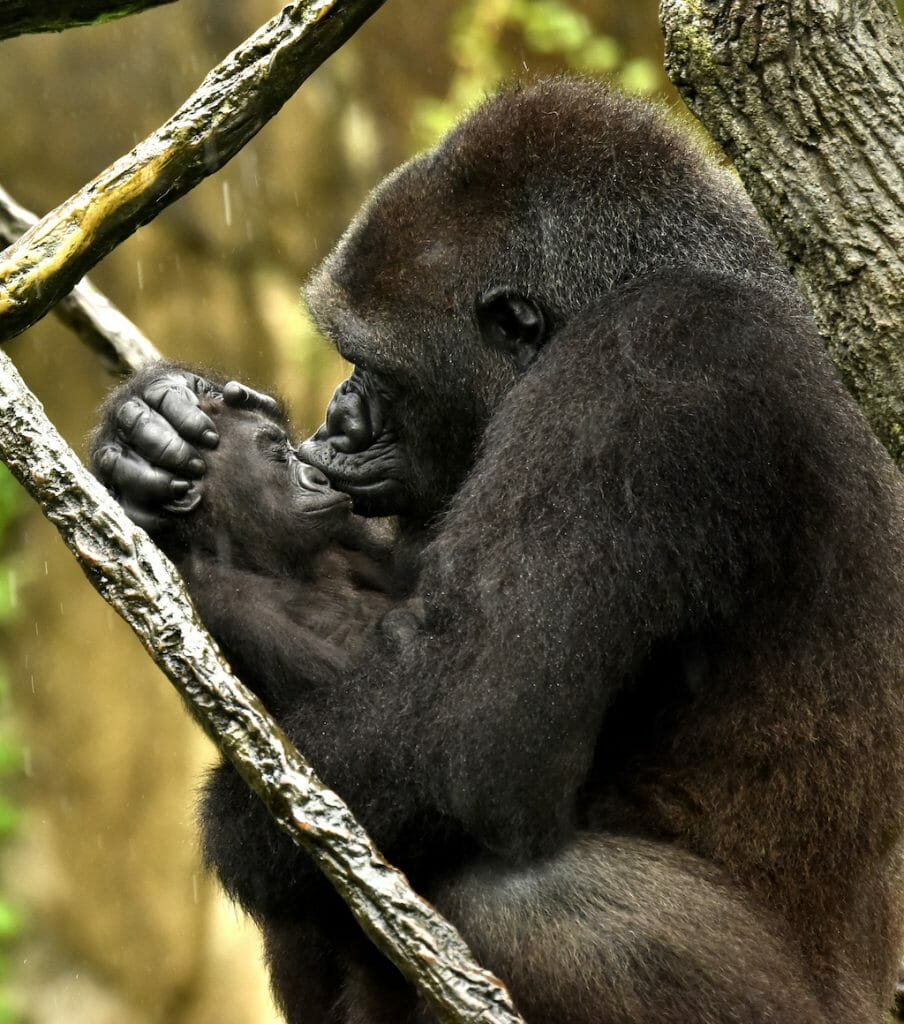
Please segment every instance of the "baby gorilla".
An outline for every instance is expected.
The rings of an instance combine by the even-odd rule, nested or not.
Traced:
[[[204,494],[193,484],[172,505],[194,511],[191,517],[175,517],[159,542],[184,576],[201,617],[234,669],[276,715],[298,704],[299,686],[327,684],[347,673],[372,628],[403,591],[402,574],[395,569],[390,550],[391,537],[381,524],[352,514],[350,497],[332,488],[323,473],[301,461],[290,443],[286,419],[276,403],[232,381],[219,392],[200,397],[199,407],[214,423],[220,439],[216,448],[205,453],[206,469]],[[291,662],[280,656],[285,647],[273,644],[273,634],[297,638]],[[247,602],[253,593],[254,615],[248,615]]]

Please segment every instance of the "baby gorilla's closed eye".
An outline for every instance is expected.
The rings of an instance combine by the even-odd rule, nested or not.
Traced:
[[[254,487],[258,492],[252,506],[266,524],[267,532],[276,530],[284,517],[302,555],[318,550],[324,539],[332,535],[322,521],[327,516],[334,523],[345,521],[351,510],[351,500],[342,492],[334,489],[324,473],[301,459],[291,443],[287,429],[260,408],[236,407],[214,397],[201,403],[202,410],[208,414],[216,425],[220,438],[218,446],[208,455],[204,497],[200,506],[216,513],[218,529],[222,530],[236,504],[230,501],[228,511],[218,499],[240,478],[244,478],[246,487]],[[241,533],[247,538],[252,525],[243,513]],[[249,452],[257,454],[249,466]],[[273,501],[272,494],[280,495],[277,501]]]

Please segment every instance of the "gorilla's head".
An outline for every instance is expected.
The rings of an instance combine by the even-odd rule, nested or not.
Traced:
[[[486,424],[503,395],[568,324],[612,290],[653,269],[685,264],[774,279],[783,277],[748,202],[727,174],[705,160],[654,108],[586,81],[555,79],[504,92],[483,104],[431,150],[398,169],[378,187],[304,290],[315,321],[356,369],[335,394],[324,424],[302,453],[354,499],[356,510],[368,514],[399,514],[421,523],[441,511],[471,466]]]

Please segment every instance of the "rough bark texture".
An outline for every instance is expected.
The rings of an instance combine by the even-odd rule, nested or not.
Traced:
[[[893,0],[660,0],[668,72],[690,107],[729,155],[811,304],[829,353],[875,429],[898,462],[904,467],[904,32]]]
[[[207,75],[201,86],[164,125],[28,231],[0,256],[0,340],[7,340],[34,324],[113,248],[208,176],[223,167],[272,117],[316,68],[351,36],[384,0],[297,0],[271,19]]]
[[[412,891],[403,875],[385,862],[341,799],[319,781],[254,695],[235,678],[200,622],[175,569],[142,530],[135,526],[101,485],[91,476],[54,428],[6,355],[0,352],[0,456],[54,524],[95,587],[134,630],[153,658],[175,685],[198,722],[212,736],[246,782],[259,794],[276,822],[311,855],[348,904],[364,930],[425,997],[442,1021],[521,1024],[501,983],[476,965],[459,934]]]
[[[7,38],[27,33],[53,31],[60,31],[67,28],[123,17],[154,7],[169,3],[174,0],[61,0],[1,0],[0,5],[0,38]]]
[[[162,357],[156,348],[132,322],[110,303],[108,299],[85,278],[53,308],[54,313],[92,349],[97,352],[105,366],[112,371],[124,374],[136,370],[143,364]],[[4,189],[0,186],[0,246],[10,246],[39,220],[36,216],[15,202]]]

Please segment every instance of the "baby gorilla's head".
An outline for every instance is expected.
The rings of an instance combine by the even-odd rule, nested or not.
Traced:
[[[205,400],[201,406],[215,422],[220,438],[218,447],[205,455],[207,482],[247,472],[256,483],[272,482],[276,486],[284,485],[296,510],[304,516],[337,508],[348,508],[351,500],[343,492],[333,489],[324,473],[300,459],[297,452],[292,446],[284,423],[268,416],[260,410],[235,407],[218,398]]]
[[[205,546],[221,555],[227,549],[233,563],[291,574],[305,571],[312,556],[323,549],[346,526],[351,510],[350,497],[332,488],[324,473],[302,461],[290,442],[285,423],[259,409],[237,407],[216,396],[203,399],[200,407],[213,419],[220,437],[217,447],[203,454],[206,465],[200,502],[193,514],[192,538],[197,545],[199,531],[205,535]]]

